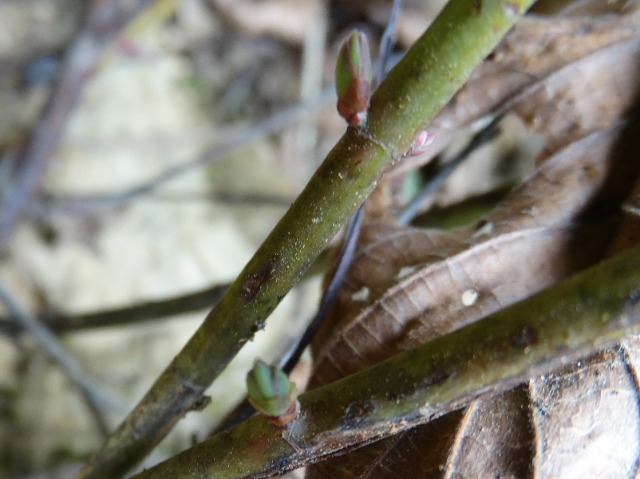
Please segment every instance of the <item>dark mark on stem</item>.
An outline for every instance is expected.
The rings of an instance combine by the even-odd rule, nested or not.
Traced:
[[[248,300],[252,300],[258,293],[264,284],[264,283],[268,281],[273,272],[273,265],[271,261],[261,268],[258,272],[249,274],[242,284],[242,297]]]
[[[623,314],[619,315],[620,319],[614,322],[614,326],[623,325],[621,326],[627,327],[639,320],[640,312],[640,290],[636,290],[631,292],[624,302],[623,310]]]
[[[195,402],[193,404],[190,408],[190,411],[201,411],[207,407],[211,402],[212,401],[211,397],[207,395],[203,395]]]
[[[250,331],[252,335],[254,335],[258,332],[264,330],[265,328],[266,323],[265,322],[261,320],[257,320],[255,324],[252,326]]]
[[[375,407],[369,400],[360,399],[348,405],[345,411],[345,421],[349,423],[359,422],[365,419],[374,411]]]
[[[512,342],[513,346],[520,349],[524,349],[531,346],[536,344],[538,341],[537,334],[535,330],[529,326],[524,326],[517,331],[513,333],[512,338]]]
[[[451,374],[443,371],[444,372],[439,372],[428,376],[418,383],[416,389],[420,389],[440,384],[444,382],[450,378]]]

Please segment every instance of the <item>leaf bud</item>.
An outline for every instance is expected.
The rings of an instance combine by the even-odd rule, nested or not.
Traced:
[[[405,156],[410,157],[418,156],[427,151],[429,147],[433,144],[436,138],[435,132],[431,130],[425,129],[415,138]]]
[[[366,115],[371,95],[372,72],[370,51],[366,35],[362,31],[353,30],[340,49],[336,65],[336,87],[338,98],[337,108],[340,115],[347,121],[350,126],[358,126],[366,122]]]
[[[275,366],[270,366],[261,360],[258,360],[247,376],[248,399],[250,403],[256,410],[269,418],[279,426],[284,426],[295,418],[299,410],[297,398],[297,390],[295,384],[289,380],[287,375]]]

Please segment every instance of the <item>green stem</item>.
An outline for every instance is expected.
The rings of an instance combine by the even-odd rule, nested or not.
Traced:
[[[88,479],[118,477],[140,460],[164,437],[178,419],[188,412],[201,406],[203,393],[247,341],[262,328],[268,316],[357,208],[374,189],[379,178],[408,148],[416,136],[464,83],[472,71],[493,48],[534,0],[452,0],[429,29],[385,79],[371,99],[367,132],[350,127],[330,153],[297,199],[184,348],[161,375],[148,393],[80,473],[79,478]]]
[[[342,450],[385,437],[424,423],[462,406],[482,394],[503,392],[533,376],[548,373],[589,354],[615,344],[626,336],[640,331],[640,246],[581,273],[568,280],[463,328],[348,377],[302,395],[300,416],[285,439],[261,417],[256,416],[233,429],[219,434],[139,475],[135,479],[159,479],[180,477],[185,479],[267,477],[286,472]]]

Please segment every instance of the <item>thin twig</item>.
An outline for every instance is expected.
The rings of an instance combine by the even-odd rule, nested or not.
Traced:
[[[61,333],[73,330],[138,323],[197,311],[213,306],[222,296],[229,285],[224,284],[211,287],[181,296],[155,301],[149,301],[126,307],[71,316],[54,316],[48,321],[55,332]]]
[[[124,190],[86,195],[44,193],[35,208],[36,214],[44,218],[66,215],[86,215],[118,207],[144,195],[152,193],[165,184],[197,168],[220,161],[236,151],[270,135],[279,133],[297,124],[306,117],[311,116],[318,110],[334,99],[334,86],[332,85],[315,98],[287,108],[249,127],[242,127],[238,132],[227,135],[225,140],[197,158],[169,168],[153,177],[137,185]],[[390,50],[384,55],[385,61],[377,63],[387,65],[395,63],[401,58],[402,54],[393,55]]]
[[[207,202],[216,202],[231,206],[267,206],[279,208],[284,208],[289,207],[296,197],[265,193],[241,192],[235,192],[231,191],[225,192],[193,192],[160,192],[150,195],[148,199],[154,201],[166,201],[171,203],[200,201]]]
[[[197,158],[168,168],[164,171],[150,179],[136,186],[120,191],[89,195],[48,195],[48,201],[43,201],[39,206],[39,214],[49,217],[61,214],[89,214],[98,211],[113,208],[127,203],[140,196],[153,192],[163,185],[196,168],[210,164],[223,159],[232,153],[250,144],[267,136],[284,130],[299,122],[303,118],[312,114],[314,110],[319,109],[331,99],[333,94],[332,89],[327,89],[314,100],[297,104],[265,119],[250,127],[228,136],[223,142]]]
[[[197,168],[211,164],[221,160],[240,149],[245,147],[270,135],[279,133],[297,124],[306,117],[311,116],[318,110],[334,99],[334,87],[333,84],[314,99],[299,103],[258,122],[254,126],[240,128],[238,132],[227,135],[225,140],[197,158],[169,168],[153,177],[137,185],[124,190],[87,195],[61,194],[44,193],[35,211],[39,216],[49,218],[61,215],[85,215],[117,207],[144,195],[155,192],[161,186]],[[403,54],[392,55],[390,50],[385,61],[386,65],[397,63]]]
[[[402,0],[394,0],[390,12],[388,20],[383,33],[380,46],[377,78],[379,83],[383,79],[389,69],[392,52],[395,43],[397,22],[402,4]]]
[[[193,312],[212,307],[218,302],[228,287],[228,283],[208,287],[202,290],[157,301],[147,301],[127,306],[72,315],[67,315],[54,312],[48,312],[41,315],[38,319],[44,323],[49,330],[58,335],[73,331],[103,327],[132,324],[148,321],[152,321]],[[17,337],[25,330],[13,317],[0,317],[0,335]],[[319,274],[324,271],[329,250],[325,250],[305,274],[302,281]]]
[[[197,311],[210,307],[216,303],[224,293],[228,285],[224,284],[210,287],[200,291],[157,301],[148,301],[124,307],[73,315],[67,315],[55,313],[45,313],[41,319],[52,333],[61,334],[68,332],[109,326],[124,325],[156,320]],[[25,330],[21,324],[12,316],[8,318],[0,318],[0,334],[12,336],[17,336]]]
[[[228,283],[208,287],[202,290],[157,301],[147,301],[128,306],[73,315],[68,315],[50,312],[44,314],[39,318],[54,334],[62,334],[72,331],[111,326],[133,324],[146,321],[152,321],[193,312],[212,307],[218,302],[228,287]],[[0,335],[16,337],[24,331],[23,327],[11,317],[0,317]],[[322,272],[329,252],[325,251],[305,274],[303,281]]]
[[[314,318],[310,323],[304,333],[289,351],[280,359],[279,367],[285,371],[290,372],[299,360],[304,350],[310,343],[325,318],[343,283],[348,269],[352,262],[355,252],[365,210],[364,205],[362,205],[349,221],[345,234],[345,238],[338,258],[336,267],[326,288],[318,310]]]
[[[123,411],[124,407],[123,403],[100,389],[93,380],[84,373],[79,363],[68,353],[55,336],[40,322],[24,310],[0,283],[0,301],[4,304],[14,320],[25,330],[31,334],[42,349],[60,368],[63,372],[79,390],[93,413],[101,431],[106,435],[109,429],[105,419],[105,410]]]
[[[54,154],[60,143],[70,114],[77,104],[86,83],[108,45],[137,14],[148,4],[150,0],[140,0],[130,14],[118,16],[117,0],[93,1],[90,4],[85,25],[70,45],[63,60],[56,86],[52,89],[48,104],[41,118],[33,129],[30,140],[23,158],[18,163],[20,168],[14,172],[10,188],[3,189],[0,199],[0,247],[4,246],[21,216],[36,193],[46,169],[49,158]]]

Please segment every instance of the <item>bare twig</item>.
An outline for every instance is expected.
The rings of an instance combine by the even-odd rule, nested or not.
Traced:
[[[157,301],[149,301],[126,307],[71,316],[54,316],[48,319],[51,328],[57,333],[62,333],[67,331],[117,325],[129,324],[159,319],[200,310],[210,307],[215,304],[226,291],[227,285],[217,285],[197,292]]]
[[[34,128],[25,153],[19,162],[10,188],[3,189],[0,198],[0,247],[5,245],[13,229],[36,193],[46,169],[47,162],[58,148],[70,114],[76,106],[87,80],[95,68],[105,49],[131,19],[147,5],[150,0],[140,0],[132,12],[123,16],[118,14],[117,0],[95,0],[90,3],[85,26],[77,35],[67,50],[56,85],[52,90],[48,104],[41,118]]]
[[[165,184],[197,168],[220,161],[236,151],[272,134],[281,132],[299,123],[305,118],[313,115],[321,108],[334,99],[334,87],[330,86],[316,97],[285,109],[249,127],[242,127],[235,133],[228,134],[222,143],[218,144],[196,159],[171,167],[138,185],[123,190],[89,195],[59,194],[44,193],[35,211],[39,216],[47,218],[64,215],[86,215],[121,206],[141,196],[153,193],[158,197],[156,190]],[[392,55],[390,49],[383,57],[387,60],[378,63],[387,65],[398,60],[402,55]],[[227,201],[224,196],[221,201]],[[388,37],[393,36],[389,32]]]
[[[59,334],[86,329],[131,324],[155,320],[202,310],[210,307],[216,303],[229,285],[223,284],[206,288],[202,290],[187,294],[156,301],[147,301],[124,307],[72,315],[68,315],[51,312],[44,313],[40,320],[52,333]],[[8,317],[0,317],[0,334],[11,336],[17,336],[26,330],[12,315]]]
[[[327,12],[328,6],[325,2],[317,2],[317,19],[311,24],[305,35],[301,59],[300,98],[302,102],[309,101],[318,96],[322,90],[326,38],[328,26]],[[317,139],[317,119],[311,117],[299,123],[296,133],[296,149],[298,156],[303,158],[314,156]]]
[[[60,368],[69,379],[80,391],[95,417],[101,432],[107,434],[109,429],[104,418],[104,411],[109,409],[122,411],[124,407],[120,400],[115,399],[110,395],[100,389],[93,380],[86,376],[80,365],[64,348],[57,339],[42,323],[22,309],[4,287],[0,283],[0,301],[4,304],[14,320],[32,335],[42,349]]]
[[[317,313],[303,334],[290,350],[289,352],[280,359],[279,367],[289,373],[299,360],[305,348],[309,345],[329,311],[330,308],[337,295],[344,280],[347,271],[351,263],[356,249],[365,209],[363,204],[353,216],[349,222],[346,231],[342,247],[338,257],[336,267],[329,281],[323,296]]]
[[[200,201],[205,202],[218,202],[226,205],[235,206],[264,206],[280,208],[287,208],[295,199],[295,197],[274,194],[262,193],[225,191],[217,192],[194,192],[162,192],[154,193],[148,197],[149,200],[156,201],[166,201],[171,203]]]
[[[235,151],[269,135],[285,130],[324,105],[331,99],[333,94],[332,89],[328,89],[312,101],[298,104],[263,120],[248,128],[243,128],[235,134],[229,135],[224,141],[196,159],[171,167],[154,177],[136,186],[121,191],[91,195],[48,195],[49,201],[43,202],[39,206],[41,214],[47,217],[58,214],[87,214],[123,205],[142,195],[148,194],[155,191],[161,186],[196,168],[210,164],[223,159]]]
[[[394,46],[396,38],[396,30],[398,18],[402,4],[402,0],[394,0],[390,11],[389,18],[382,36],[379,53],[379,59],[377,77],[379,83],[383,79],[389,69],[393,46]]]
[[[65,315],[54,312],[43,314],[40,319],[53,333],[60,334],[72,331],[110,326],[132,324],[147,321],[151,321],[192,312],[208,308],[217,303],[228,287],[228,283],[208,287],[202,290],[157,301],[147,301],[128,306],[73,315]],[[25,330],[13,317],[0,317],[0,333],[9,336],[17,336]],[[320,273],[325,267],[328,251],[325,251],[316,261],[305,274],[303,280]]]
[[[148,301],[124,307],[73,315],[67,315],[55,313],[45,313],[40,319],[52,333],[61,334],[72,331],[110,326],[123,325],[155,320],[197,311],[210,307],[218,301],[228,286],[224,284],[211,287],[191,293],[157,301]],[[7,318],[0,318],[0,334],[12,336],[17,336],[26,329],[12,316]]]
[[[138,185],[123,190],[89,195],[59,194],[45,193],[38,205],[36,213],[43,217],[49,218],[61,215],[81,215],[92,214],[98,211],[111,209],[127,203],[141,196],[152,193],[161,198],[167,196],[154,192],[163,185],[195,169],[221,160],[238,150],[269,135],[281,132],[299,123],[305,118],[313,115],[321,108],[334,99],[334,87],[330,86],[316,97],[285,109],[249,127],[242,127],[235,133],[230,133],[222,143],[218,144],[196,159],[171,167]],[[391,55],[391,60],[385,55],[385,64],[396,62],[403,55]],[[223,195],[215,195],[223,202],[229,199]],[[246,200],[252,200],[251,196]]]

